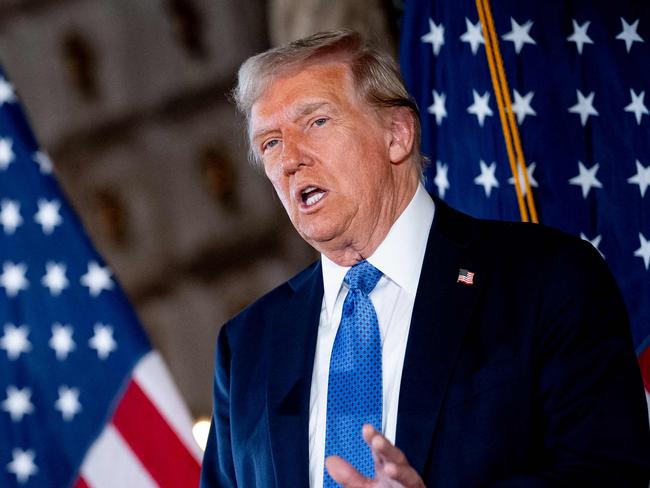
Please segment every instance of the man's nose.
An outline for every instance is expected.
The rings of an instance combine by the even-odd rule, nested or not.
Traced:
[[[283,141],[282,154],[282,168],[285,174],[290,175],[298,171],[303,166],[311,165],[311,158],[307,155],[301,142],[293,138],[285,137]]]

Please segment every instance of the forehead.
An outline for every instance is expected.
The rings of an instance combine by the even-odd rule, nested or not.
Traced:
[[[251,129],[255,131],[279,117],[296,117],[307,106],[325,102],[341,107],[348,105],[355,99],[352,77],[348,66],[340,62],[329,62],[327,63],[313,64],[274,78],[253,105],[251,111]]]

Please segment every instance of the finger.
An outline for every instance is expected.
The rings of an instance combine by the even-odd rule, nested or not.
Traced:
[[[330,476],[339,484],[347,488],[362,488],[368,486],[369,480],[358,472],[354,467],[339,456],[328,456],[325,461],[325,465]]]
[[[377,453],[372,449],[372,440],[379,432],[370,424],[364,424],[362,427],[362,436],[367,445],[371,448],[371,452],[375,467],[375,471],[377,472],[382,462],[378,457]]]
[[[405,455],[370,424],[365,424],[362,430],[362,434],[364,439],[371,449],[375,458],[382,463],[386,463],[390,462],[396,464],[408,464]]]
[[[416,471],[408,464],[396,464],[391,462],[386,464],[384,467],[384,474],[392,480],[396,481],[407,487],[417,488],[421,487],[424,488],[424,483]]]
[[[376,462],[376,470],[378,472],[380,465],[384,475],[406,487],[420,488],[424,488],[424,484],[418,473],[411,467],[402,451],[395,446],[384,436],[375,429],[372,425],[367,424],[363,426],[362,434],[364,439],[371,448]]]

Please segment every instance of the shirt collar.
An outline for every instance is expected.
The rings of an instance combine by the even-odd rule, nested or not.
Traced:
[[[430,228],[432,223],[435,209],[434,202],[421,184],[419,184],[413,197],[408,205],[392,226],[385,238],[373,254],[367,260],[384,274],[386,278],[392,281],[414,298],[416,293]],[[322,254],[321,258],[324,288],[324,303],[329,318],[332,315],[336,299],[343,283],[343,279],[350,268],[338,265]]]

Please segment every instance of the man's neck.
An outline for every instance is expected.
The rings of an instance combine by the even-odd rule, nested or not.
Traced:
[[[411,201],[414,196],[418,186],[419,179],[409,183],[407,188],[400,192],[400,197],[393,200],[380,214],[383,218],[381,222],[377,222],[370,226],[368,234],[364,236],[354,236],[348,241],[342,244],[340,243],[331,246],[321,245],[318,250],[332,261],[341,266],[352,266],[370,257],[384,240],[393,225],[404,211]]]

